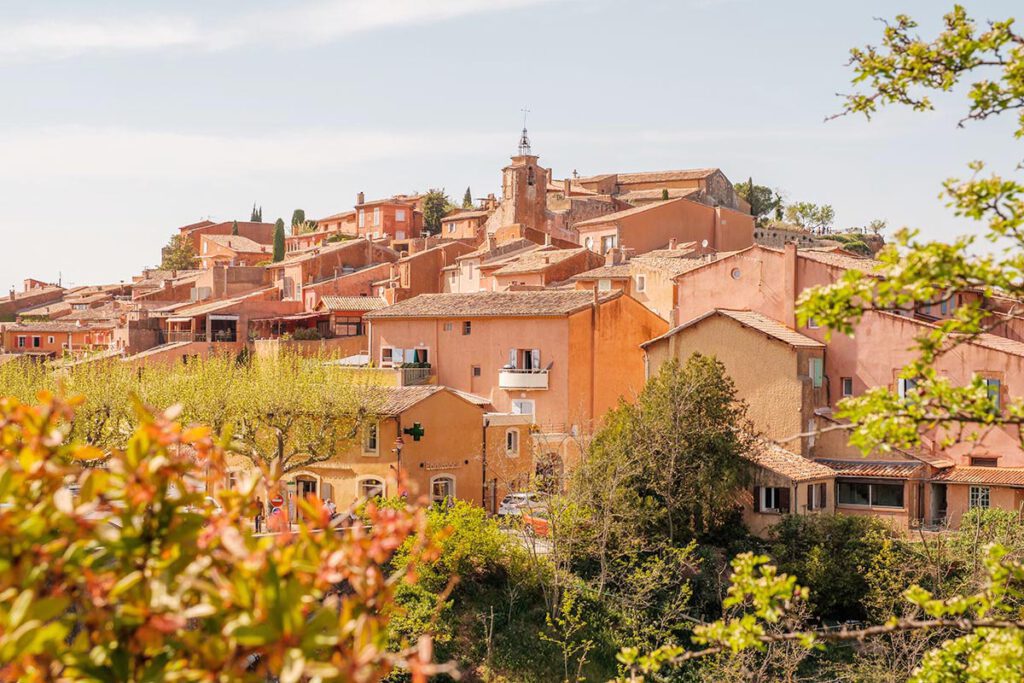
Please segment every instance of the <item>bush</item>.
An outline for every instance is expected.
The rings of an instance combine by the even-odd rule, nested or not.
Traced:
[[[873,558],[882,551],[886,539],[892,537],[892,530],[885,522],[872,517],[837,515],[791,516],[787,516],[773,528],[769,551],[781,571],[799,577],[800,583],[810,589],[812,606],[816,616],[829,619],[862,619],[866,616],[863,601],[870,588],[864,575]]]
[[[297,341],[305,341],[318,340],[322,339],[322,336],[317,328],[297,328],[293,334],[293,339]]]

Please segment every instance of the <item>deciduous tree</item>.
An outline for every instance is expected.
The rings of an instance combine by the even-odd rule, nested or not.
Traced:
[[[737,183],[734,187],[737,194],[751,206],[751,213],[758,225],[763,225],[779,211],[783,203],[780,193],[767,186],[754,184],[751,177],[747,182]]]
[[[187,270],[196,268],[198,264],[198,258],[190,238],[185,235],[177,234],[172,236],[162,251],[162,257],[161,268],[165,270]]]
[[[449,198],[443,189],[432,189],[427,192],[422,202],[422,209],[424,224],[424,232],[429,235],[435,235],[440,233],[442,218],[453,208]]]

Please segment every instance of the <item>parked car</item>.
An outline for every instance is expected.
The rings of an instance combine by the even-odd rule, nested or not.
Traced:
[[[511,493],[506,495],[499,505],[497,513],[499,516],[514,515],[520,515],[525,511],[536,511],[545,510],[547,507],[546,499],[540,494],[536,493]]]

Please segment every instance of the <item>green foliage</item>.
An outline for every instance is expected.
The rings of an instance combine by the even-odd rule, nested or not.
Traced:
[[[237,220],[233,220],[231,234],[236,237],[239,233],[238,228],[238,224]]]
[[[669,199],[669,193],[667,189],[662,189],[661,195],[661,199],[664,201]]]
[[[440,233],[442,218],[453,208],[449,198],[443,189],[432,189],[427,192],[422,201],[422,209],[424,225],[424,232],[428,235],[435,235]]]
[[[863,600],[871,588],[865,575],[872,562],[882,551],[892,531],[883,521],[869,516],[823,515],[789,515],[772,528],[770,551],[780,570],[800,578],[801,582],[809,588],[813,597],[809,603],[817,615],[826,618],[864,618]]]
[[[784,215],[786,220],[806,229],[820,231],[831,228],[835,219],[835,211],[831,205],[819,205],[808,202],[798,202],[785,206]]]
[[[275,227],[273,239],[273,262],[279,262],[283,260],[285,256],[285,232],[283,220],[279,218],[275,223]]]
[[[171,237],[167,245],[163,250],[162,256],[161,269],[168,270],[186,270],[198,268],[199,260],[190,238],[186,235],[176,234]]]
[[[751,206],[751,214],[759,226],[766,224],[772,217],[781,218],[778,214],[782,210],[783,202],[781,194],[776,190],[766,186],[754,184],[751,177],[748,181],[735,184],[734,188],[737,194]]]
[[[322,336],[319,330],[313,326],[309,328],[297,328],[293,335],[293,339],[300,341],[321,340]]]
[[[96,447],[64,442],[74,406],[44,397],[41,406],[29,406],[12,399],[0,399],[0,530],[0,642],[4,680],[203,681],[217,679],[242,681],[377,680],[399,666],[422,678],[437,670],[429,664],[429,642],[411,650],[405,641],[398,652],[387,651],[388,622],[377,606],[390,602],[397,587],[412,581],[420,561],[433,553],[422,515],[409,509],[370,511],[373,526],[363,533],[322,533],[301,522],[297,533],[257,537],[251,533],[249,505],[259,478],[248,481],[242,491],[220,491],[217,506],[208,504],[199,483],[208,475],[224,475],[224,455],[205,427],[184,431],[166,415],[154,415],[139,407],[139,429],[130,437],[125,450],[112,452],[105,469],[80,466],[97,458]],[[409,540],[420,552],[408,555],[400,571],[381,566],[394,548]],[[305,513],[320,527],[328,520],[325,510],[306,503]],[[182,458],[180,450],[188,449],[195,455]]]
[[[257,208],[256,204],[254,202],[252,209],[250,220],[252,222],[262,222],[262,207]]]
[[[304,209],[295,209],[292,214],[290,226],[294,229],[298,226],[302,224],[306,223],[306,217]]]
[[[462,208],[467,209],[473,208],[473,200],[472,193],[470,187],[467,187],[462,201]]]

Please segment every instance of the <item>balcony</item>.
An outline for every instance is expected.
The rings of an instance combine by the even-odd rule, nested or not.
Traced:
[[[499,388],[507,390],[547,390],[549,369],[519,369],[506,367],[499,370]]]

